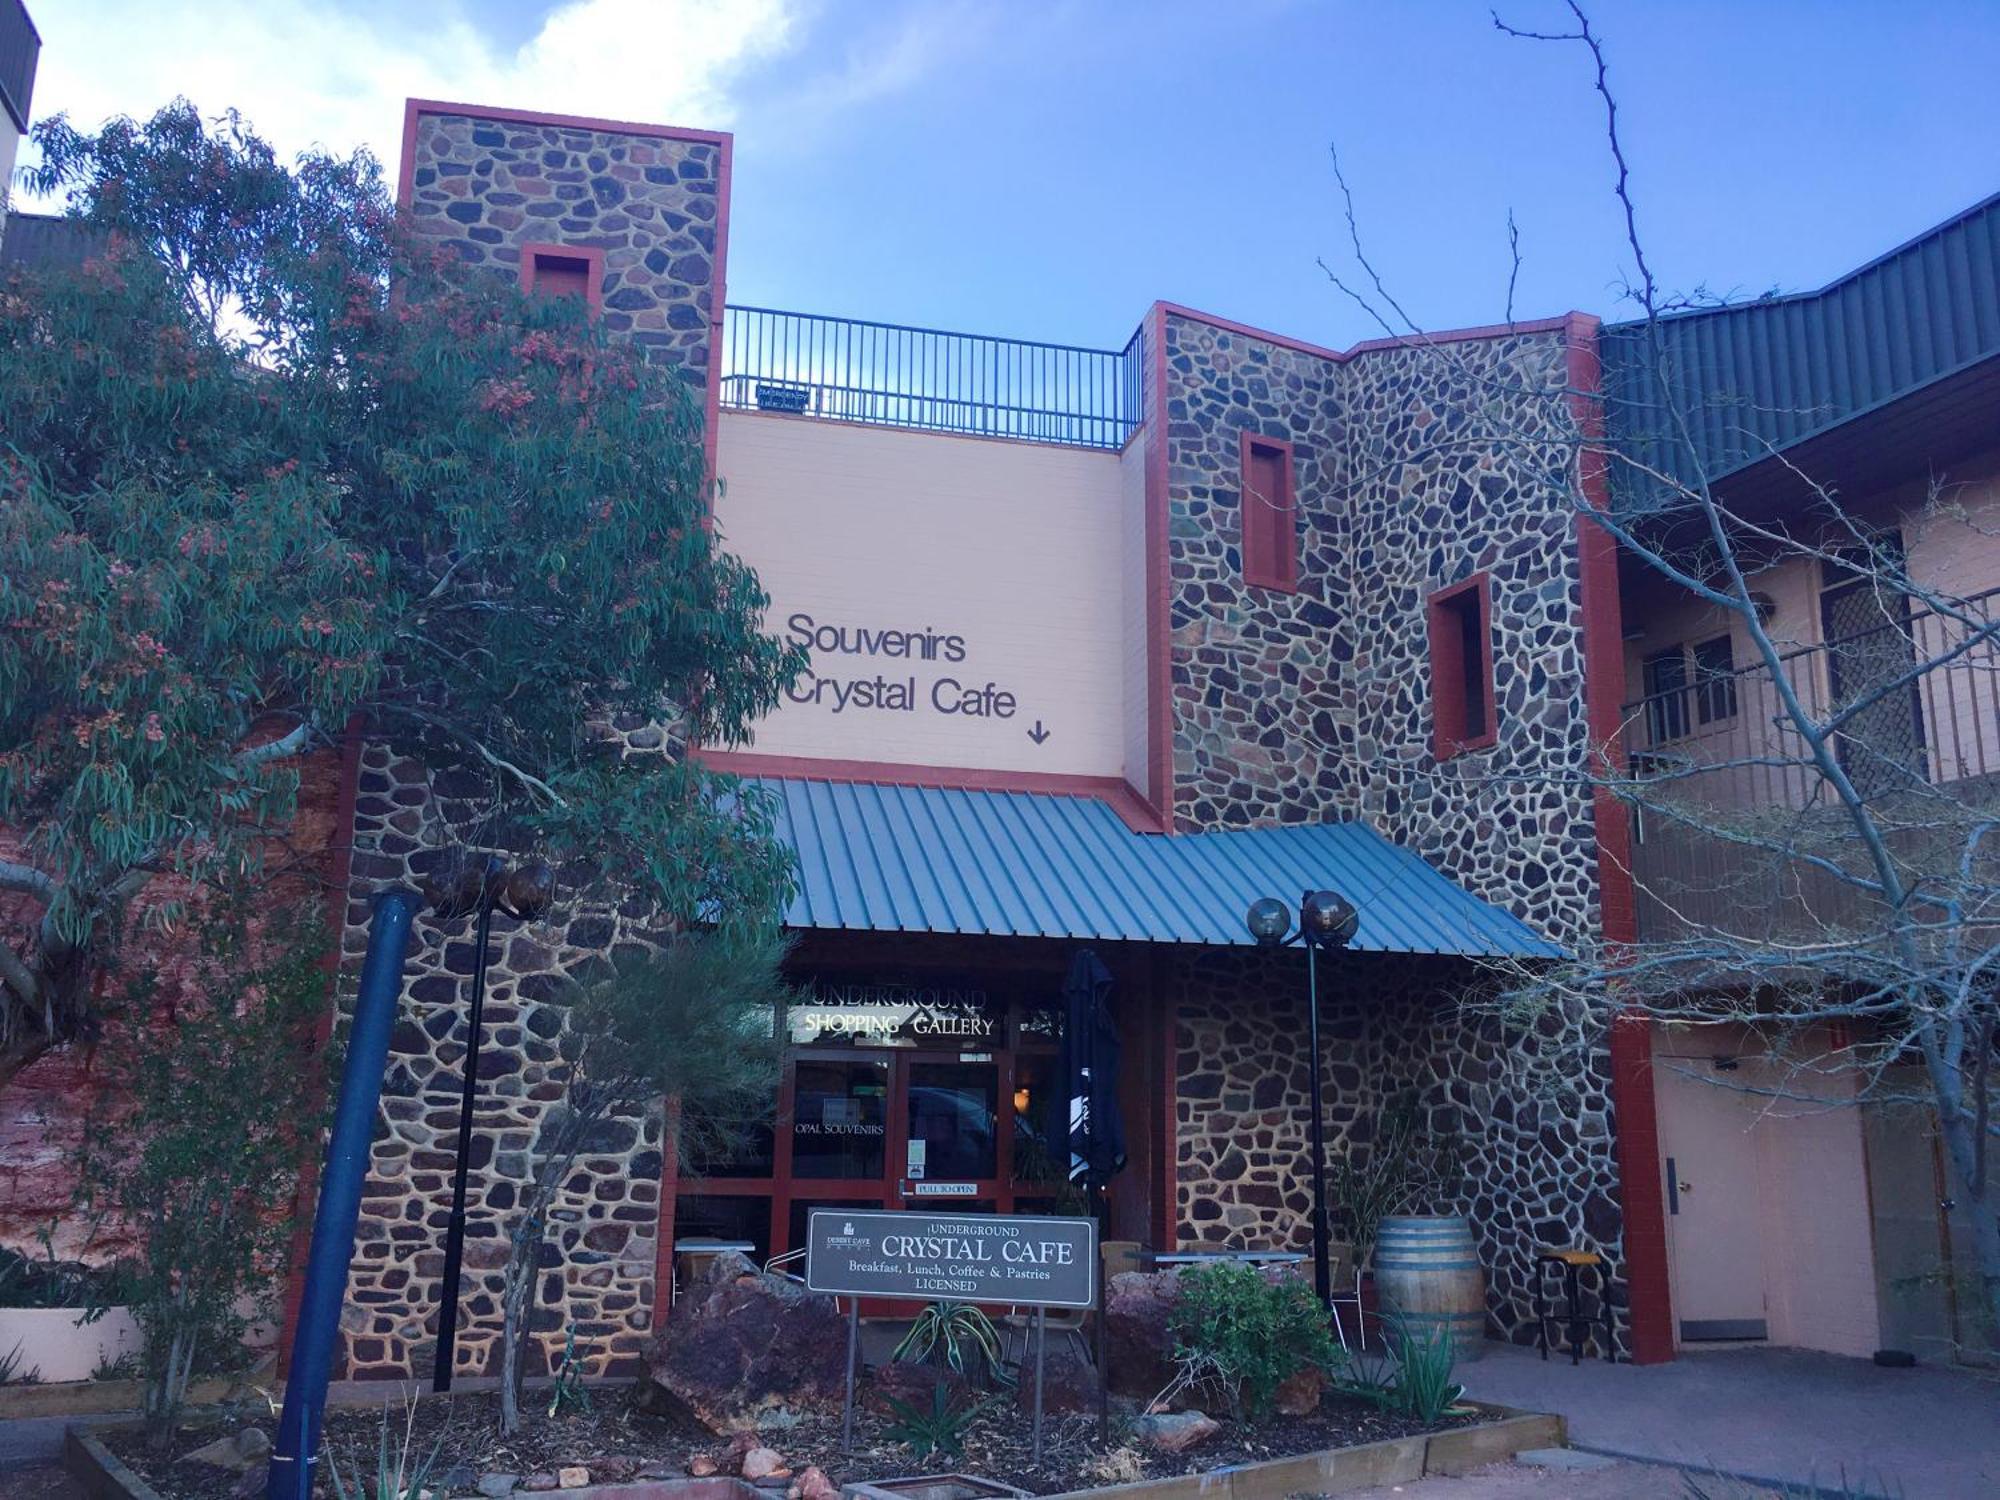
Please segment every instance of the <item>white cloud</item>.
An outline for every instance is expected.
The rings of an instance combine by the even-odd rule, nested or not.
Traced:
[[[212,114],[235,106],[284,156],[315,143],[337,151],[368,145],[394,179],[405,98],[413,96],[717,129],[735,124],[737,83],[747,69],[799,45],[803,0],[569,0],[550,11],[536,33],[516,50],[498,47],[465,16],[435,3],[336,15],[325,0],[43,0],[36,19],[44,44],[33,104],[38,118],[62,111],[84,129],[120,113],[143,118],[179,93]]]

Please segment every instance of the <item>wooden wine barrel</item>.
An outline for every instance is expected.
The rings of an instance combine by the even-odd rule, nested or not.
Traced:
[[[1478,1360],[1484,1354],[1485,1278],[1469,1223],[1463,1216],[1392,1216],[1381,1219],[1374,1255],[1374,1276],[1385,1324],[1391,1336],[1398,1318],[1417,1334],[1449,1333],[1458,1361]]]

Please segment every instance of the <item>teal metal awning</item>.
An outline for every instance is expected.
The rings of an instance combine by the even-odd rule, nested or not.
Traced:
[[[1267,894],[1292,902],[1307,888],[1335,889],[1358,908],[1361,918],[1355,950],[1478,957],[1557,957],[1561,951],[1513,916],[1471,895],[1419,858],[1357,822],[1167,836],[1136,833],[1102,800],[1087,796],[753,777],[775,802],[777,834],[796,855],[798,890],[785,916],[791,928],[1250,946],[1243,916],[1252,901]]]

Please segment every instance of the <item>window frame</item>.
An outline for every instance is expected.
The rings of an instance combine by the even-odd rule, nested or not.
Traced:
[[[1644,705],[1649,747],[1676,744],[1692,735],[1694,716],[1692,698],[1695,687],[1692,660],[1685,640],[1643,656],[1640,661],[1641,701]],[[1666,687],[1658,687],[1655,669],[1669,663],[1674,664],[1679,680]]]
[[[605,251],[600,247],[541,242],[525,242],[519,248],[519,283],[524,295],[535,296],[535,280],[539,261],[543,258],[583,261],[588,266],[584,300],[591,317],[595,318],[601,313],[605,262]]]
[[[1736,719],[1740,711],[1737,683],[1739,674],[1734,661],[1734,639],[1726,633],[1691,643],[1688,648],[1690,665],[1689,678],[1694,697],[1695,721],[1698,728],[1728,723]],[[1726,670],[1717,671],[1703,661],[1703,651],[1714,651],[1719,646],[1727,661]]]
[[[1246,428],[1239,431],[1239,544],[1243,579],[1247,585],[1285,593],[1298,592],[1299,553],[1297,491],[1294,447],[1288,439],[1270,437]],[[1273,548],[1253,548],[1251,465],[1254,452],[1260,448],[1279,456],[1283,487],[1282,505],[1260,507],[1255,513],[1265,518],[1259,525],[1275,528],[1286,540],[1282,568],[1275,573],[1263,566],[1266,553]]]
[[[1426,601],[1431,689],[1433,755],[1440,763],[1463,753],[1492,748],[1498,741],[1498,712],[1494,658],[1491,574],[1484,571],[1428,594]],[[1462,722],[1467,702],[1463,619],[1465,598],[1471,597],[1479,629],[1481,659],[1476,665],[1483,688],[1483,723],[1477,726]]]

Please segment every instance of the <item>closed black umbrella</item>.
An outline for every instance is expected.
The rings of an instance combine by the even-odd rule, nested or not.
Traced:
[[[1113,976],[1093,952],[1085,948],[1075,955],[1064,987],[1065,1021],[1062,1040],[1059,1109],[1063,1117],[1051,1143],[1067,1144],[1069,1181],[1083,1183],[1099,1225],[1099,1314],[1094,1321],[1099,1394],[1099,1441],[1104,1443],[1109,1432],[1101,1244],[1106,1226],[1105,1183],[1127,1163],[1124,1132],[1117,1096],[1120,1045],[1108,1004]]]
[[[1065,1016],[1061,1053],[1060,1102],[1063,1118],[1055,1141],[1066,1143],[1068,1180],[1099,1189],[1126,1164],[1125,1135],[1117,1098],[1120,1044],[1107,1002],[1113,982],[1110,972],[1090,949],[1075,954],[1064,988]]]

